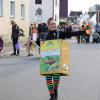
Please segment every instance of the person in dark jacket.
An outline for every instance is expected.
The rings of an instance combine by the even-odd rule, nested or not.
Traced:
[[[19,54],[19,49],[16,49],[16,44],[18,43],[19,35],[19,28],[15,22],[13,21],[11,21],[12,29],[11,39],[13,43],[13,53],[10,55],[14,55],[18,56]]]
[[[60,75],[58,74],[59,75],[55,74],[54,74],[52,75],[47,75],[46,78],[47,87],[50,95],[50,99],[48,100],[57,100],[58,98],[58,88],[60,79]],[[60,39],[58,38],[62,39],[66,38],[66,34],[62,32],[59,32],[59,36],[58,37],[58,32],[53,18],[48,19],[48,23],[47,21],[48,27],[48,32],[44,34],[46,35],[42,36],[42,40],[41,38],[42,41],[51,40]]]
[[[3,49],[4,43],[2,36],[0,34],[0,53]]]

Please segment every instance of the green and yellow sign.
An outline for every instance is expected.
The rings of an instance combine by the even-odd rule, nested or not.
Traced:
[[[41,52],[40,67],[40,74],[43,75],[48,75],[57,74],[64,75],[68,75],[68,73],[66,73],[66,70],[68,70],[68,67],[69,65],[65,63],[68,63],[68,59],[64,60],[64,63],[62,67],[62,65],[63,61],[61,61],[65,58],[67,57],[65,56],[69,57],[67,52],[67,56],[65,52],[64,57],[63,59],[62,55],[63,56],[62,50],[65,50],[61,48],[63,47],[64,49],[64,46],[68,46],[66,45],[62,45],[62,42],[63,44],[65,40],[48,40],[47,42],[46,40],[43,44],[41,41]],[[68,51],[66,48],[66,52]],[[67,43],[66,41],[65,43]]]

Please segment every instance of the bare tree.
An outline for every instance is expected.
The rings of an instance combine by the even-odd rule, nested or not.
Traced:
[[[100,4],[95,4],[95,5],[90,7],[89,10],[89,12],[97,12],[95,11],[100,10]]]

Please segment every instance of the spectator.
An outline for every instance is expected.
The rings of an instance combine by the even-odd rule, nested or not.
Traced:
[[[46,77],[46,81],[48,89],[50,95],[50,99],[48,100],[57,100],[58,98],[58,89],[60,78],[60,74],[50,74],[52,75],[47,75]],[[61,38],[59,39],[65,39],[66,38],[66,34],[62,32],[59,32],[59,35],[58,32],[58,31],[55,23],[53,18],[48,19],[48,23],[47,21],[48,27],[48,32],[44,35],[43,40],[43,41],[48,40],[53,40]]]
[[[4,44],[2,36],[0,36],[0,53],[3,49],[3,46]]]
[[[16,48],[16,44],[18,43],[19,35],[19,28],[17,24],[16,25],[15,21],[11,21],[12,29],[11,39],[13,43],[13,53],[10,55],[14,55],[18,56],[20,54],[19,49]]]

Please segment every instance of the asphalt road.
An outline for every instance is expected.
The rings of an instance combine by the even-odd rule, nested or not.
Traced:
[[[66,76],[61,77],[59,89],[59,99],[57,100],[100,100],[100,44],[78,44],[72,41],[70,41],[70,50],[71,76],[68,77]],[[19,57],[14,56],[14,57],[9,56],[0,58],[0,100],[49,100],[49,96],[46,85],[45,81],[45,77],[39,75],[39,61],[40,57],[37,55],[32,56],[34,57],[26,57],[26,55],[24,51],[23,54]]]

